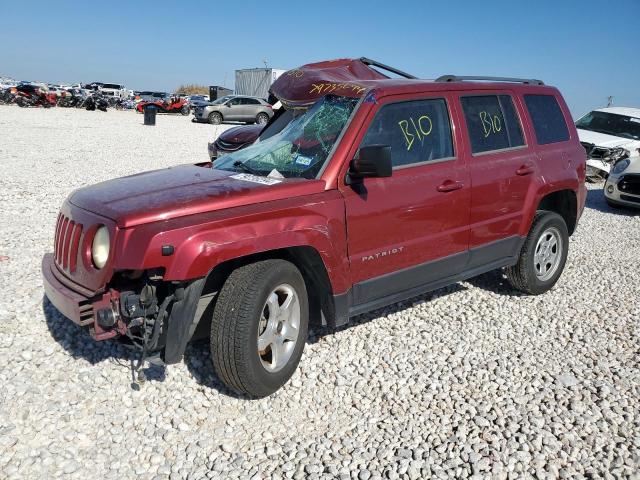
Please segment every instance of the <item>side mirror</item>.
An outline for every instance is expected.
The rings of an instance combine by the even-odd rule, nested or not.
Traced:
[[[392,176],[391,147],[387,145],[369,145],[360,148],[356,156],[352,161],[350,167],[346,180],[347,184],[355,183],[360,180],[367,177],[388,177]]]

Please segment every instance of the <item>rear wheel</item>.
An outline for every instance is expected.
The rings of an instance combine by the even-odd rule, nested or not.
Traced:
[[[269,116],[265,113],[259,113],[256,117],[256,123],[259,124],[263,125],[267,123],[269,120]]]
[[[516,265],[505,268],[507,278],[513,287],[525,293],[536,295],[544,293],[553,287],[564,269],[568,253],[568,230],[564,219],[556,213],[547,211],[538,211],[535,216],[529,233],[523,245]]]
[[[210,342],[212,358],[217,375],[231,389],[254,398],[260,398],[272,394],[288,381],[295,371],[303,352],[308,326],[308,300],[304,281],[300,273],[294,265],[284,260],[266,260],[241,267],[231,273],[219,294],[213,314]]]
[[[222,123],[223,119],[222,115],[218,112],[213,112],[209,115],[208,119],[210,124],[212,124],[217,125]]]
[[[190,111],[190,109],[188,105],[184,105],[181,109],[180,113],[184,116],[185,116],[189,115]]]

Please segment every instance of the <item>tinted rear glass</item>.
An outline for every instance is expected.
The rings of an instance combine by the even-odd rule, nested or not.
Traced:
[[[533,123],[537,141],[537,143],[541,145],[565,141],[569,139],[569,132],[563,115],[560,107],[555,97],[551,95],[530,95],[524,95],[525,102]]]
[[[481,96],[461,97],[461,101],[471,142],[472,153],[479,153],[500,150],[525,145],[521,127],[511,97],[507,95],[487,95]]]

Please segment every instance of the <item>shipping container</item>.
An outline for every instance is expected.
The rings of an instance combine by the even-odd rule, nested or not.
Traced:
[[[267,99],[270,86],[285,70],[269,68],[254,68],[248,69],[235,70],[235,94],[253,96]]]
[[[227,95],[231,95],[233,92],[232,90],[221,86],[209,86],[209,100],[212,102],[218,99]]]

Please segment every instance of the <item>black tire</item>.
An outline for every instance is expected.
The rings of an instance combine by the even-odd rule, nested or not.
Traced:
[[[186,105],[181,108],[181,115],[186,116],[190,114],[190,110],[189,106]]]
[[[208,120],[210,124],[217,125],[221,124],[223,120],[222,114],[218,112],[213,112],[208,116]]]
[[[256,120],[255,120],[257,124],[265,125],[269,120],[269,116],[265,113],[260,113],[256,116]]]
[[[553,287],[562,273],[565,265],[568,253],[568,230],[564,219],[556,213],[547,211],[538,211],[534,217],[529,233],[521,249],[517,263],[513,266],[505,268],[505,273],[508,280],[514,288],[528,294],[537,295],[547,292]],[[541,279],[536,274],[536,268],[534,260],[535,249],[541,236],[550,229],[555,229],[561,241],[559,250],[560,256],[559,262],[553,273],[549,278]]]
[[[307,337],[308,321],[308,299],[304,281],[298,269],[288,261],[275,259],[257,262],[239,268],[232,272],[219,293],[213,313],[210,341],[211,353],[215,371],[220,380],[233,390],[253,398],[262,398],[275,392],[288,381],[295,371],[301,358]],[[281,284],[286,284],[292,287],[297,295],[300,308],[300,319],[297,339],[290,357],[286,364],[278,371],[270,372],[263,365],[257,347],[259,323],[268,296]]]

